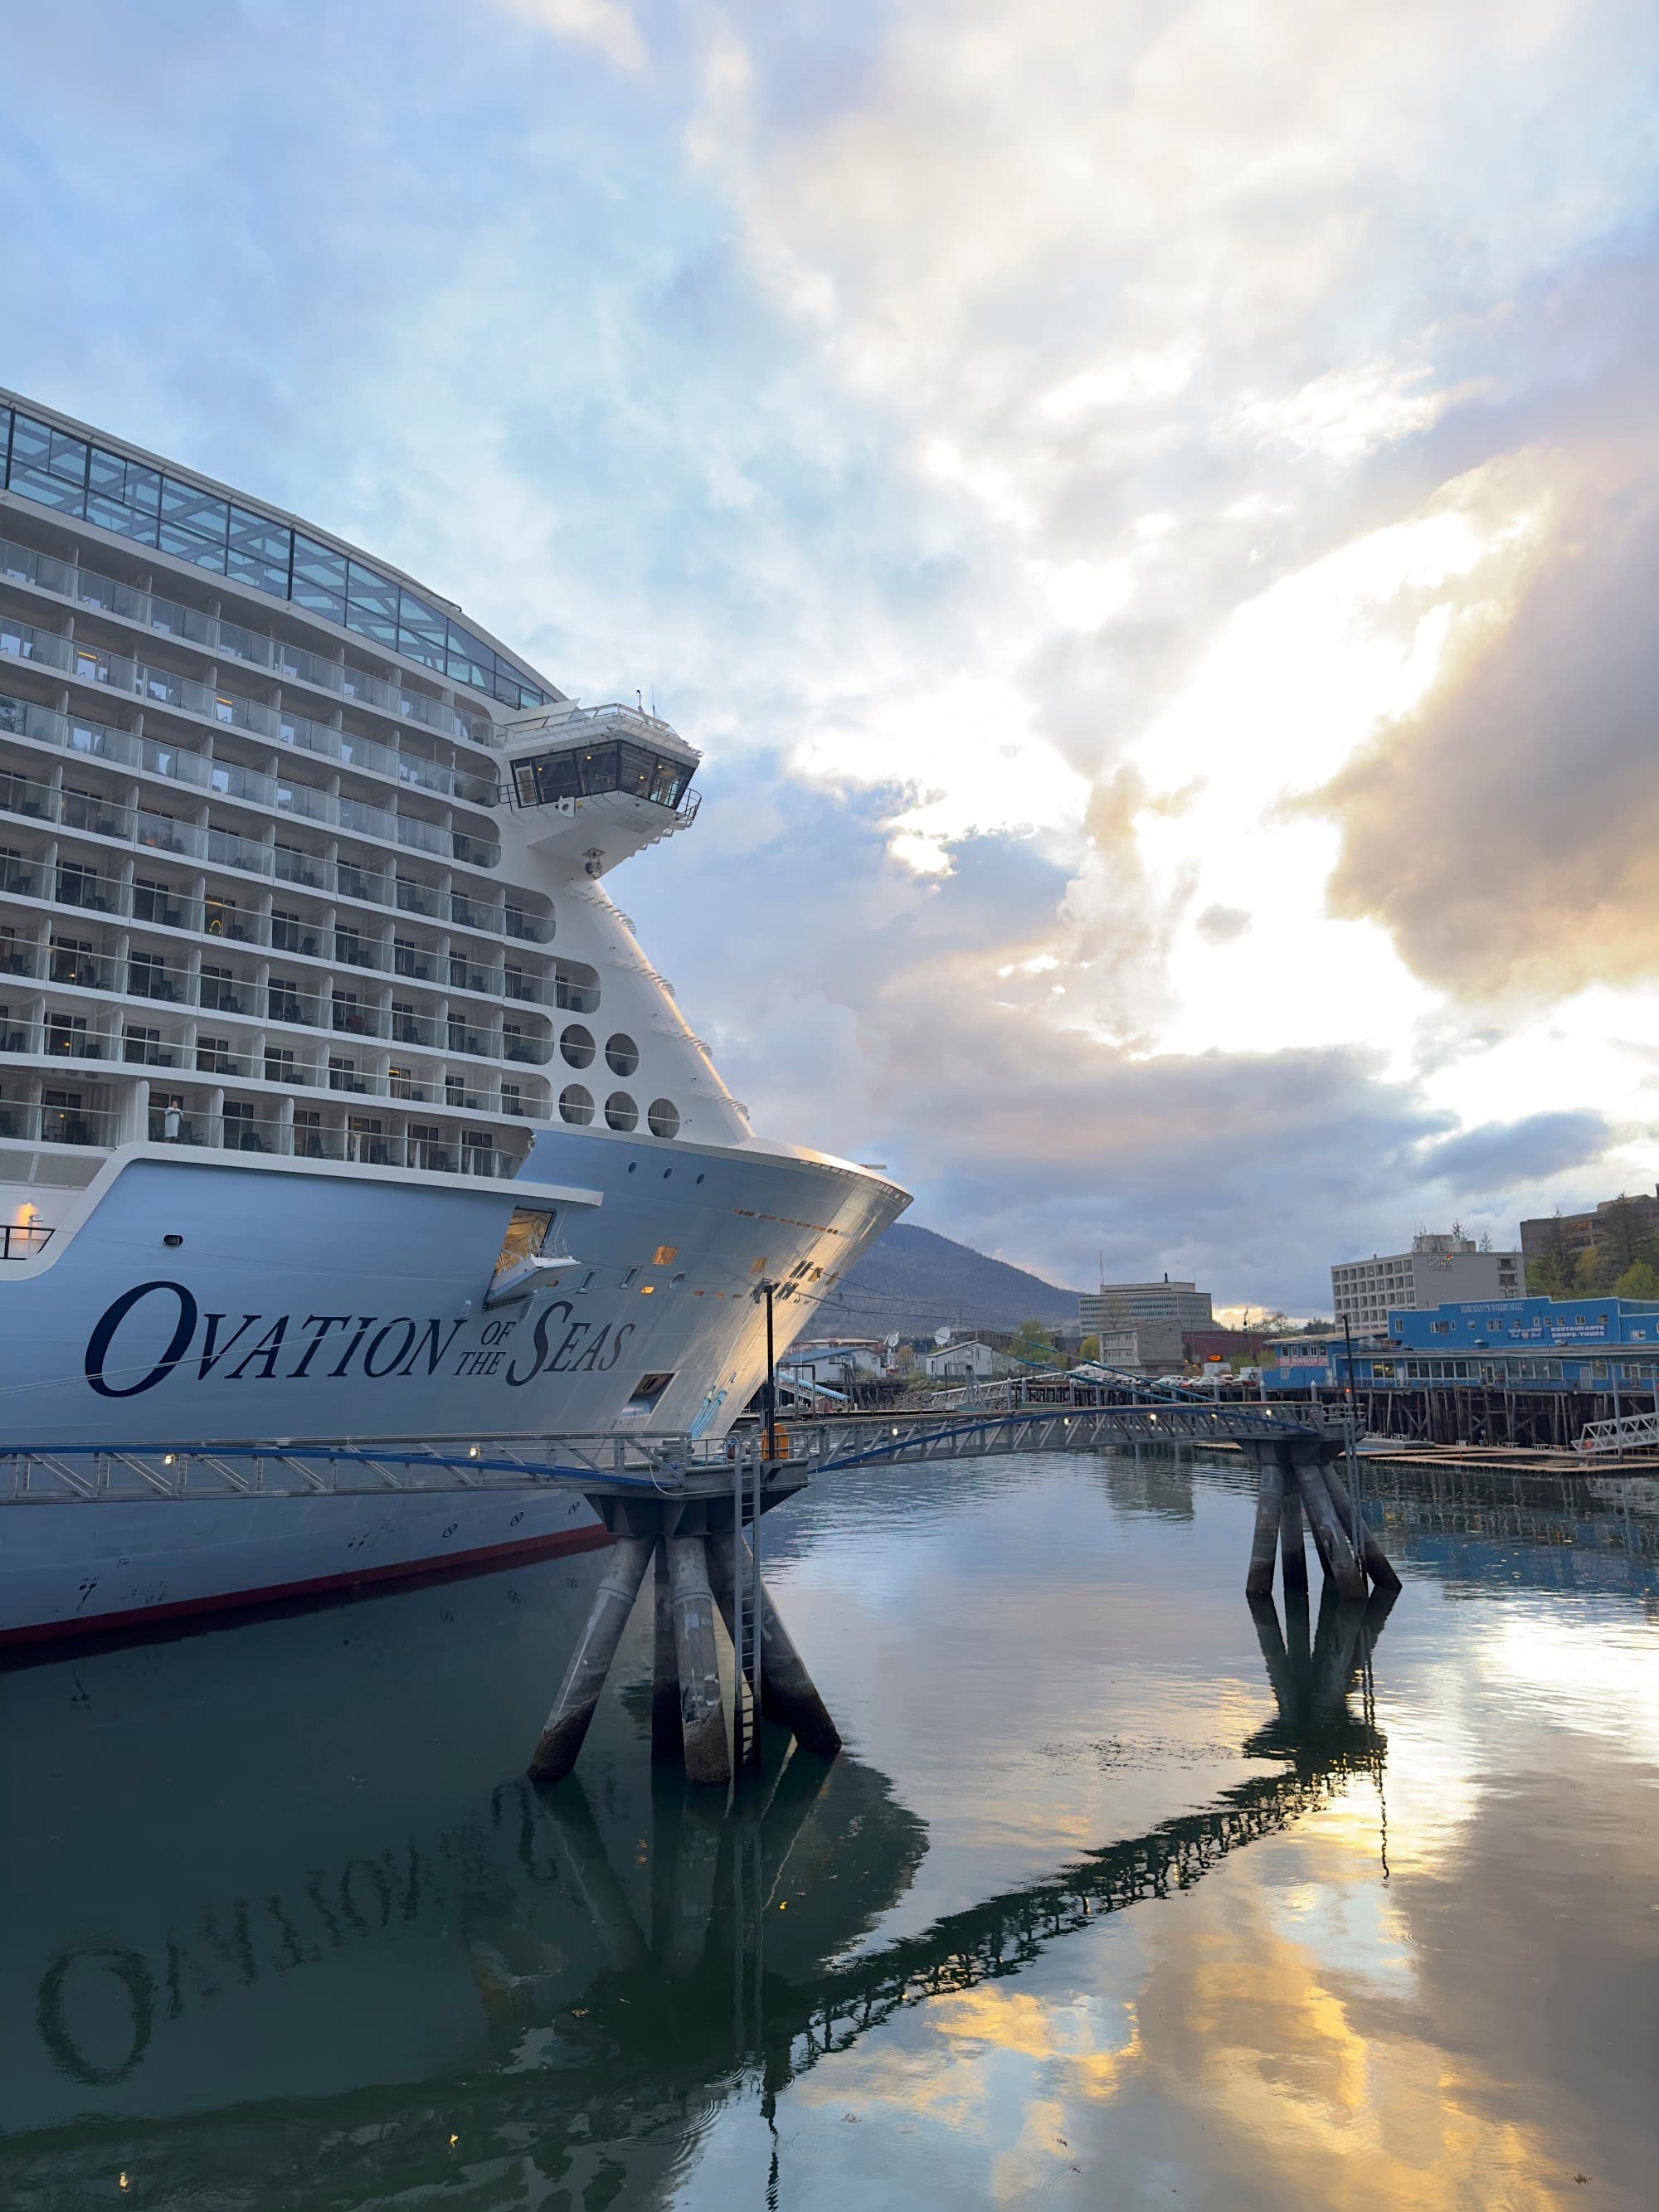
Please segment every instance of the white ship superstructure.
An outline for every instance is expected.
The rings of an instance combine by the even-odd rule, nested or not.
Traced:
[[[312,526],[20,398],[0,394],[0,1435],[13,1442],[82,1443],[332,1436],[474,1437],[636,1426],[648,1433],[718,1433],[750,1395],[763,1358],[754,1286],[777,1281],[780,1343],[905,1199],[879,1176],[757,1137],[605,887],[612,867],[694,819],[696,750],[637,705],[580,706],[428,588]]]

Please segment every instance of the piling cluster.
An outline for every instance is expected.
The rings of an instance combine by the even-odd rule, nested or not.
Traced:
[[[753,1725],[746,1741],[757,1748],[762,1717],[789,1731],[801,1747],[827,1759],[841,1749],[841,1738],[762,1578],[742,1525],[711,1526],[708,1505],[689,1511],[684,1500],[629,1504],[627,1531],[618,1533],[580,1638],[528,1767],[531,1779],[545,1784],[561,1780],[574,1765],[647,1571],[655,1568],[652,1735],[654,1757],[682,1759],[688,1781],[702,1785],[729,1785],[744,1754],[745,1698]],[[716,1615],[732,1644],[732,1701],[729,1716],[722,1683]]]
[[[1275,1551],[1280,1555],[1285,1595],[1305,1592],[1309,1583],[1303,1523],[1311,1534],[1324,1574],[1344,1601],[1364,1601],[1369,1586],[1391,1594],[1399,1591],[1401,1582],[1338,1468],[1336,1443],[1314,1435],[1252,1441],[1245,1445],[1257,1458],[1259,1474],[1255,1522],[1245,1592],[1251,1597],[1269,1596],[1273,1591]]]

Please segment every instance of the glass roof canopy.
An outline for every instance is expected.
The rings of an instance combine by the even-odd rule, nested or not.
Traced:
[[[253,505],[48,422],[0,399],[0,483],[25,499],[149,545],[339,624],[387,651],[398,653],[453,683],[467,685],[515,709],[550,703],[556,696],[448,612],[399,580]]]

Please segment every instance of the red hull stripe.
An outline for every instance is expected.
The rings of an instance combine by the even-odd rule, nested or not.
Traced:
[[[156,1606],[0,1629],[0,1648],[58,1639],[88,1637],[139,1626],[155,1626],[207,1613],[235,1608],[247,1609],[282,1601],[346,1591],[374,1583],[471,1568],[511,1558],[525,1560],[583,1552],[611,1543],[611,1534],[601,1525],[592,1525],[574,1530],[497,1544],[455,1553],[413,1559],[246,1589],[213,1594]]]

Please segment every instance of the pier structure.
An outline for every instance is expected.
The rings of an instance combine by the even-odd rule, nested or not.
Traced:
[[[677,1466],[673,1480],[594,1476],[583,1485],[589,1501],[614,1537],[610,1559],[530,1761],[527,1774],[537,1784],[558,1783],[574,1768],[623,1636],[648,1573],[653,1574],[653,1751],[657,1759],[682,1758],[689,1782],[727,1787],[744,1767],[761,1761],[763,1717],[786,1729],[801,1749],[827,1759],[841,1750],[841,1737],[761,1576],[761,1522],[763,1513],[801,1489],[808,1476],[805,1465],[764,1456],[761,1439],[737,1442],[728,1462]],[[716,1629],[716,1614],[726,1626],[733,1656],[732,1711],[726,1711]]]
[[[775,1421],[715,1441],[602,1435],[429,1445],[410,1440],[89,1447],[15,1443],[0,1453],[0,1504],[15,1510],[170,1500],[541,1488],[551,1483],[580,1490],[612,1545],[592,1605],[529,1763],[532,1779],[552,1784],[571,1772],[647,1575],[653,1579],[653,1742],[660,1756],[679,1755],[693,1783],[725,1787],[760,1757],[763,1721],[781,1725],[806,1752],[833,1758],[841,1737],[762,1577],[763,1515],[817,1474],[855,1468],[1119,1445],[1237,1449],[1256,1460],[1259,1496],[1246,1591],[1254,1597],[1271,1591],[1277,1553],[1287,1595],[1307,1589],[1304,1523],[1326,1577],[1346,1601],[1400,1583],[1358,1504],[1351,1428],[1331,1412],[1161,1395],[1123,1403],[1121,1388],[1092,1383],[1069,1396],[949,1415],[830,1417],[786,1432]],[[734,1656],[730,1709],[722,1682],[716,1616],[724,1623]],[[1346,1445],[1349,1480],[1336,1465]]]

